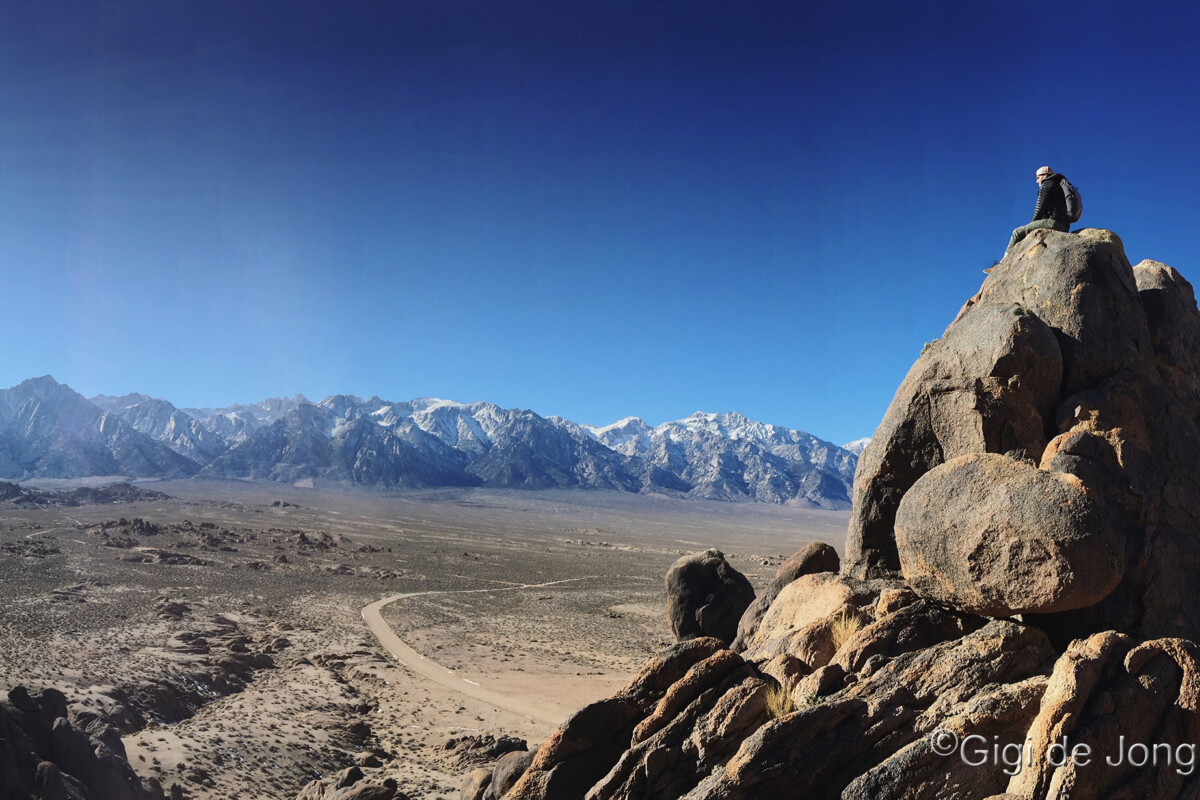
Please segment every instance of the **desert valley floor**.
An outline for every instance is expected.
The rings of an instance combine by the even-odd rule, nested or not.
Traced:
[[[306,783],[357,763],[393,778],[410,797],[456,798],[463,773],[513,736],[535,747],[566,715],[620,687],[655,650],[672,641],[664,615],[663,574],[680,555],[717,546],[761,591],[783,558],[813,540],[842,546],[847,513],[605,492],[450,490],[397,494],[264,484],[194,480],[140,484],[169,497],[57,507],[3,501],[0,512],[0,689],[56,687],[66,693],[73,713],[100,710],[121,724],[129,760],[140,775],[178,784],[193,798],[293,798]]]

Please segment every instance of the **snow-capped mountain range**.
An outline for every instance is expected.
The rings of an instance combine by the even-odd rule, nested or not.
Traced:
[[[652,427],[634,416],[601,428],[483,402],[469,404],[425,398],[400,403],[335,394],[315,404],[301,395],[221,408],[177,408],[168,401],[139,394],[85,398],[47,375],[0,392],[0,479],[118,475],[137,477],[211,476],[292,482],[318,480],[388,488],[475,486],[530,488],[597,488],[677,494],[724,500],[753,500],[837,509],[848,508],[857,453],[799,431],[753,421],[737,413],[701,413]]]

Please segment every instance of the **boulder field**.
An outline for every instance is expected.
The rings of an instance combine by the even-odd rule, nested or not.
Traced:
[[[1200,317],[1191,285],[1175,269],[1150,260],[1131,266],[1115,233],[1086,228],[1076,233],[1034,231],[995,268],[937,341],[927,346],[904,379],[858,465],[844,559],[822,544],[795,553],[761,597],[748,599],[736,573],[715,550],[680,560],[667,582],[670,625],[679,642],[651,659],[622,691],[572,714],[521,766],[505,771],[505,800],[657,800],[971,798],[1009,799],[1200,798],[1200,614]]]

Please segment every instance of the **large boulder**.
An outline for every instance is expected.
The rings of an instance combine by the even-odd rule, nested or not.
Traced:
[[[802,576],[784,587],[767,610],[753,637],[746,644],[745,657],[758,661],[770,659],[780,654],[787,654],[801,661],[806,672],[824,666],[832,659],[838,647],[835,632],[839,619],[847,618],[858,621],[871,617],[873,606],[878,596],[878,588],[831,573],[823,572]]]
[[[528,769],[535,755],[535,751],[512,751],[501,756],[497,761],[491,773],[491,779],[483,796],[485,800],[498,800],[508,792]]]
[[[1124,532],[1113,528],[1112,519],[1079,479],[1071,474],[1047,472],[1021,461],[994,454],[963,455],[926,473],[904,496],[896,517],[896,539],[904,576],[918,594],[968,612],[991,616],[1007,616],[1031,612],[1047,613],[1087,607],[1100,601],[1113,590],[1124,574]]]
[[[671,630],[679,641],[700,637],[715,637],[727,645],[736,639],[739,621],[747,608],[754,600],[754,590],[748,579],[730,565],[719,549],[710,550],[681,557],[668,571],[665,578],[668,618]]]

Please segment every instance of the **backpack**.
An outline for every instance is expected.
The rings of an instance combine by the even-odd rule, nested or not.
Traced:
[[[1059,175],[1059,183],[1064,194],[1067,219],[1071,224],[1079,221],[1082,211],[1082,200],[1078,189],[1073,185],[1064,177]]]

